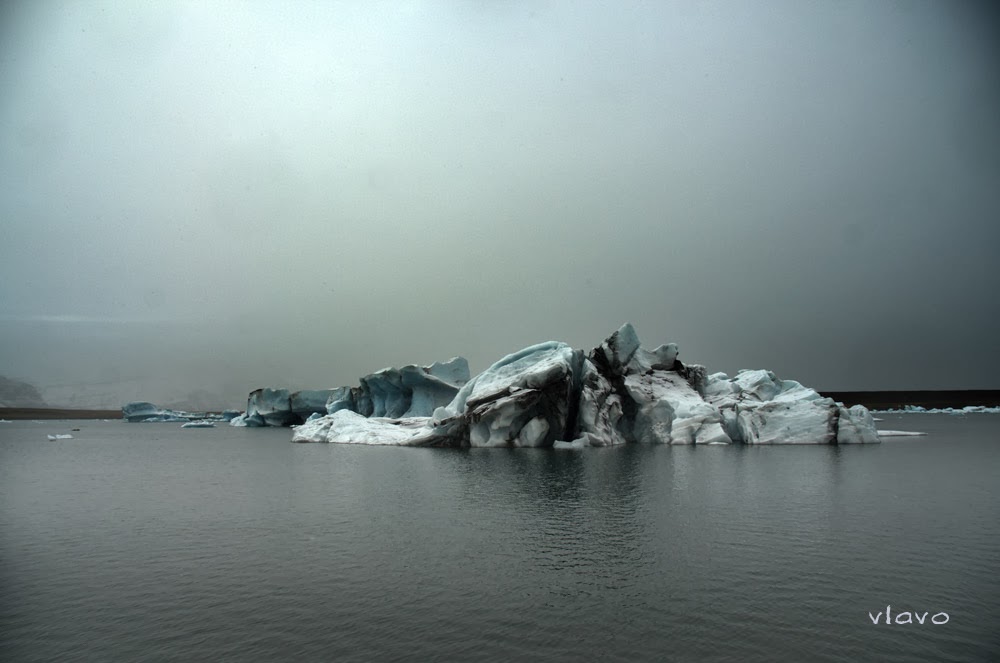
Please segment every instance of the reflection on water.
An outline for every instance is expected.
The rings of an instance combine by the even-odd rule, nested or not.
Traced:
[[[988,660],[997,649],[1000,519],[997,496],[999,417],[926,417],[916,424],[929,436],[868,447],[631,447],[577,451],[484,449],[452,450],[289,444],[287,431],[221,428],[192,431],[169,426],[86,423],[73,441],[44,442],[45,424],[5,424],[0,430],[0,552],[3,560],[0,656],[3,660],[284,659],[348,660],[449,658],[555,660]],[[947,626],[872,625],[867,613],[892,609],[949,612]]]

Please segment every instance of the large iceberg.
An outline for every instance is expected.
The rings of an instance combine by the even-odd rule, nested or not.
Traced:
[[[626,324],[588,354],[551,340],[508,355],[470,380],[464,359],[422,368],[385,369],[361,379],[360,388],[333,390],[326,404],[326,415],[313,415],[295,430],[293,441],[341,442],[421,446],[522,447],[580,448],[586,446],[610,446],[633,442],[655,444],[812,444],[871,443],[880,441],[870,412],[860,405],[848,408],[792,380],[782,380],[766,370],[742,371],[732,378],[720,373],[709,375],[703,366],[680,362],[676,343],[664,344],[650,351],[642,348],[633,326]]]

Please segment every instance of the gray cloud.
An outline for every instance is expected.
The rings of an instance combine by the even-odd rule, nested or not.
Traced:
[[[150,390],[196,383],[233,399],[253,387],[280,381],[303,387],[343,385],[381,366],[466,355],[475,370],[524,345],[553,337],[587,348],[628,319],[649,344],[676,340],[684,358],[726,371],[761,366],[826,389],[994,387],[1000,354],[995,348],[1000,152],[1000,89],[997,18],[988,3],[828,2],[592,4],[497,3],[20,3],[0,8],[0,210],[0,372],[46,383],[84,383],[97,373],[142,378]]]

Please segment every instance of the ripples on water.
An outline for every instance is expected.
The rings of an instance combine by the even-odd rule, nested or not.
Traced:
[[[892,418],[889,427],[926,430],[932,434],[868,447],[635,447],[585,450],[443,450],[288,444],[288,430],[216,429],[184,430],[169,424],[79,423],[73,440],[47,441],[46,433],[63,432],[64,422],[0,424],[0,660],[412,660],[443,659],[560,661],[601,660],[841,661],[998,660],[1000,611],[999,417],[910,415]],[[894,611],[948,612],[948,625],[873,625],[868,616],[891,604]]]

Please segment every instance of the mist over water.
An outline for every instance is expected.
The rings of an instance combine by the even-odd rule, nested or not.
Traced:
[[[0,12],[0,185],[0,374],[33,382],[52,398],[172,400],[200,389],[233,406],[258,386],[327,387],[349,384],[381,367],[467,356],[475,373],[506,353],[549,338],[587,349],[629,320],[648,343],[679,342],[682,359],[729,372],[762,366],[820,389],[992,388],[1000,357],[993,339],[1000,275],[993,267],[1000,240],[1000,102],[998,13],[991,3],[816,2],[747,5],[670,3],[648,5],[439,3],[238,5],[7,2]]]

